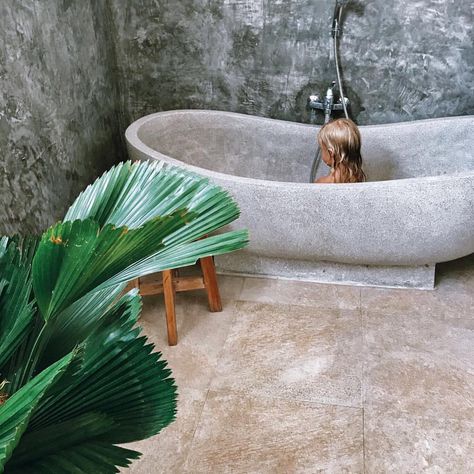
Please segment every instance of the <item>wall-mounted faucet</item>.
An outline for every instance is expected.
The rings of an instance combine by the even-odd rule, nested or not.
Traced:
[[[334,80],[327,90],[325,96],[322,101],[318,95],[310,95],[308,99],[308,107],[311,113],[311,122],[313,122],[316,114],[316,110],[323,110],[325,115],[325,123],[328,123],[331,117],[333,109],[337,111],[345,110],[341,99],[335,103],[334,98],[334,94],[333,90],[336,84]],[[347,108],[349,104],[349,99],[345,98],[344,99]]]

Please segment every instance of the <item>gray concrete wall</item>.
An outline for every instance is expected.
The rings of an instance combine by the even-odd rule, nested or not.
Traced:
[[[98,174],[123,156],[124,148],[120,134],[128,123],[150,112],[181,108],[211,108],[304,122],[308,120],[304,106],[309,92],[322,92],[334,76],[328,52],[330,44],[329,27],[334,0],[90,0],[83,2],[68,0],[3,0],[0,10],[0,233],[37,232],[59,218],[78,192]],[[353,115],[361,125],[474,113],[474,50],[473,39],[474,5],[471,0],[367,0],[353,3],[345,16],[342,55],[347,92],[353,103]]]
[[[110,25],[110,13],[105,2],[60,0],[2,0],[0,9],[0,234],[38,232],[61,217],[78,192],[96,176],[120,157],[122,148],[117,118],[119,101],[116,77],[114,45],[109,36],[113,31]]]
[[[123,82],[123,101],[129,122],[151,112],[180,108],[210,108],[303,122],[307,120],[305,104],[310,91],[324,92],[327,84],[335,78],[328,52],[331,43],[329,27],[335,0],[112,0],[116,26],[116,40],[121,52],[119,65]],[[344,19],[344,34],[341,47],[347,93],[353,103],[353,115],[360,124],[385,123],[474,113],[474,48],[473,41],[474,3],[470,0],[366,0],[352,2]]]

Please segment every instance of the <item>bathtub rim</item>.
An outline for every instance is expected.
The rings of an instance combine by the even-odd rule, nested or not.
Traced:
[[[181,160],[162,153],[148,146],[139,138],[138,133],[143,125],[157,118],[161,117],[185,114],[200,115],[222,115],[230,117],[238,117],[257,122],[276,122],[302,128],[320,128],[320,126],[244,114],[224,111],[205,109],[176,109],[148,114],[134,121],[126,128],[125,135],[127,145],[133,147],[150,158],[168,163],[175,166],[182,167],[202,176],[221,181],[228,181],[263,187],[274,187],[286,189],[290,188],[307,189],[315,190],[314,183],[276,181],[245,177],[215,171],[189,164]],[[391,180],[373,181],[358,183],[328,183],[323,186],[317,186],[317,189],[346,189],[350,187],[360,188],[395,187],[406,184],[425,183],[440,183],[457,178],[474,178],[474,170],[443,175],[405,178]],[[444,121],[474,120],[474,114],[458,116],[416,120],[392,123],[359,126],[359,128],[375,128],[412,127],[417,123],[431,123],[443,120]]]

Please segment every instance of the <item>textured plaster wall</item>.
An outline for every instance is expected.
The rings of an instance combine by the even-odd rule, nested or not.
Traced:
[[[116,60],[111,35],[110,16],[106,2],[91,0],[82,2],[70,0],[2,0],[0,8],[0,230],[2,234],[38,232],[61,217],[78,192],[97,175],[121,156],[120,134],[117,120],[119,102],[115,68]]]
[[[212,108],[298,121],[307,121],[306,98],[312,92],[323,93],[335,76],[328,53],[331,42],[329,30],[335,0],[112,0],[116,30],[116,41],[120,49],[119,65],[121,73],[123,106],[129,121],[151,112],[177,108]],[[347,93],[353,103],[353,115],[361,125],[474,113],[474,50],[473,41],[474,3],[470,0],[367,0],[352,2],[345,16],[341,52]]]
[[[84,0],[2,0],[0,9],[0,233],[37,232],[61,217],[78,192],[99,173],[125,155],[121,135],[129,122],[147,113],[175,108],[211,108],[304,122],[308,120],[305,108],[307,96],[313,92],[323,93],[335,76],[329,54],[330,42],[329,28],[334,0]],[[473,40],[474,2],[466,0],[368,0],[353,1],[345,16],[341,51],[347,94],[351,98],[353,117],[361,124],[379,123],[474,113],[474,49]]]

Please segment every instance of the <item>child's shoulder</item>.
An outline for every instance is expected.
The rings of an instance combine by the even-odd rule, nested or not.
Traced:
[[[334,177],[331,173],[330,175],[321,177],[316,180],[315,183],[317,184],[321,184],[334,183]]]

